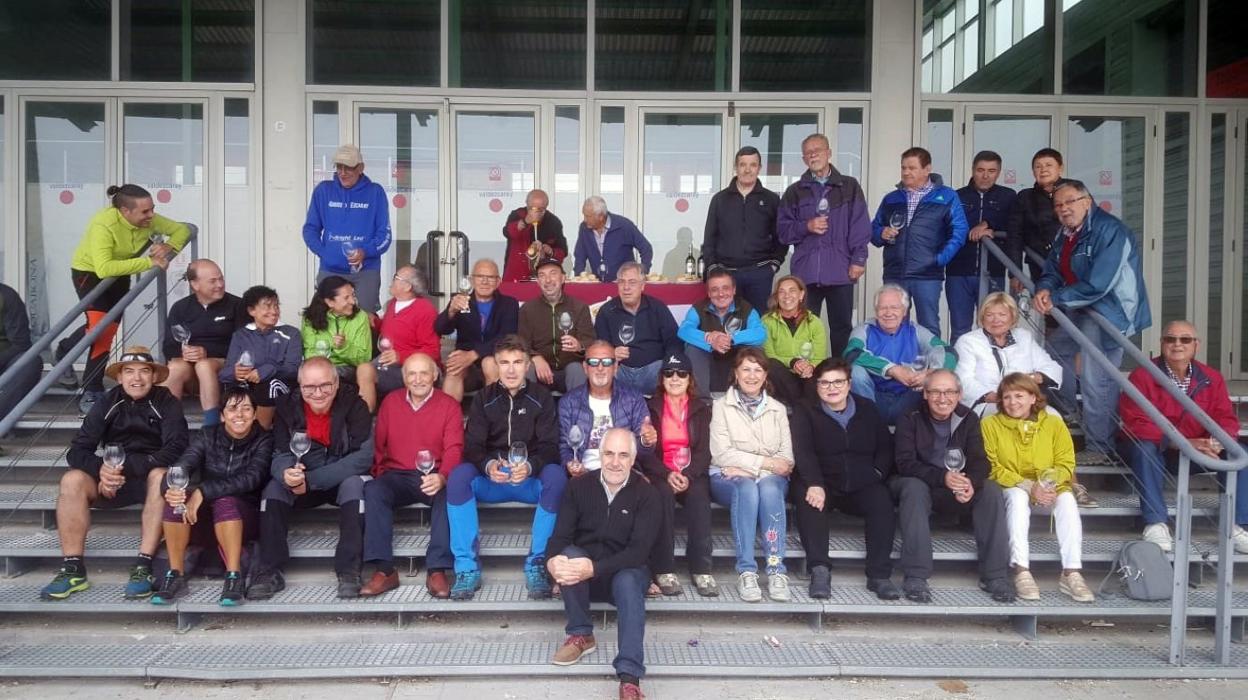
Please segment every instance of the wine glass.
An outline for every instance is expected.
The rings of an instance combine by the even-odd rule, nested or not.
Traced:
[[[817,216],[824,217],[828,216],[830,209],[828,198],[824,197],[819,200],[817,207]]]
[[[957,474],[962,472],[966,463],[966,459],[963,451],[959,448],[951,448],[946,451],[944,459],[944,464],[947,471]]]
[[[382,353],[393,349],[393,342],[388,338],[384,336],[380,336],[378,343],[379,352]],[[389,368],[389,365],[383,365],[383,364],[379,357],[376,361],[376,366],[378,369],[383,371]]]
[[[159,244],[163,244],[167,242],[167,237],[163,234],[159,232],[154,231],[149,234],[149,239],[150,243],[154,245]]]
[[[416,459],[416,465],[419,472],[423,475],[428,476],[433,470],[436,463],[434,456],[430,450],[423,449],[418,451]]]
[[[461,294],[466,294],[473,290],[472,280],[467,276],[460,277],[458,284],[458,292]]]
[[[301,463],[303,458],[311,449],[311,440],[307,433],[303,431],[294,431],[291,435],[289,448],[295,457],[297,463]]]
[[[584,443],[584,434],[579,425],[573,424],[568,431],[567,440],[568,444],[573,449],[575,461],[579,461],[579,450]]]
[[[917,372],[921,372],[928,369],[929,364],[927,355],[923,353],[918,353],[910,363],[912,369]]]
[[[254,361],[249,351],[242,351],[237,361],[237,366],[249,369],[254,368]]]
[[[528,457],[527,445],[521,441],[516,441],[511,443],[508,455],[508,461],[510,465],[510,469],[518,469],[522,467],[526,464]]]
[[[906,223],[906,215],[905,211],[899,210],[894,210],[889,216],[889,226],[899,234]],[[896,236],[892,239],[885,242],[891,245],[896,243]]]
[[[676,449],[673,458],[673,465],[677,467],[682,473],[690,466],[691,460],[691,452],[689,447],[684,446]]]
[[[116,471],[120,471],[125,460],[125,452],[123,446],[118,443],[109,443],[104,448],[102,458],[104,463],[107,467]]]
[[[569,313],[565,311],[560,314],[558,321],[558,327],[560,330],[562,335],[568,335],[574,327],[573,319]]]
[[[185,325],[179,324],[175,324],[170,327],[171,336],[175,341],[184,346],[188,343],[191,338],[191,332]]]
[[[808,362],[811,358],[813,354],[813,344],[809,341],[804,341],[799,348],[799,357]]]
[[[1060,478],[1057,470],[1051,468],[1041,471],[1038,482],[1043,489],[1047,491],[1054,491]]]
[[[344,257],[348,259],[356,252],[357,248],[352,241],[342,241],[341,246]],[[350,269],[352,273],[358,273],[362,268],[362,264],[358,263],[349,263]]]
[[[742,324],[741,320],[737,317],[733,316],[727,320],[724,325],[724,329],[727,334],[732,335],[741,330]]]
[[[318,339],[315,343],[313,353],[314,356],[329,357],[331,353],[330,345],[329,342],[323,339]]]
[[[635,327],[630,323],[625,323],[619,328],[618,336],[620,343],[625,346],[631,345],[635,338]]]
[[[169,468],[166,475],[167,485],[170,490],[176,490],[185,492],[185,490],[189,484],[189,475],[183,466],[175,464]],[[186,513],[186,508],[185,504],[180,504],[174,507],[174,513],[180,515]]]

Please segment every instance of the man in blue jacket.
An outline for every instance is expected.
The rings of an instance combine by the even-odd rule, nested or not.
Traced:
[[[1046,261],[1033,301],[1036,311],[1048,315],[1055,306],[1063,309],[1081,332],[1101,349],[1116,368],[1121,365],[1124,350],[1095,321],[1088,312],[1097,311],[1127,337],[1151,327],[1151,313],[1143,278],[1140,249],[1135,234],[1119,219],[1096,206],[1083,183],[1074,179],[1058,184],[1053,193],[1054,209],[1062,226]],[[1066,377],[1078,376],[1083,400],[1083,423],[1090,449],[1109,453],[1113,446],[1119,390],[1112,374],[1085,354],[1076,374],[1074,360],[1082,348],[1063,328],[1059,327],[1050,332],[1048,339]],[[1064,381],[1058,394],[1068,411],[1076,405],[1076,382]]]
[[[831,151],[827,137],[816,132],[802,141],[802,157],[809,170],[785,190],[778,209],[777,234],[781,244],[795,246],[791,263],[792,272],[807,284],[807,308],[818,317],[826,300],[828,309],[828,332],[831,355],[839,355],[844,351],[853,327],[854,284],[865,273],[871,229],[863,191],[855,178],[839,173],[830,161]]]
[[[609,213],[605,200],[598,196],[591,196],[585,200],[582,209],[583,221],[579,228],[578,235],[574,250],[574,274],[578,275],[587,269],[602,282],[614,282],[620,265],[634,261],[634,250],[639,254],[644,272],[649,273],[653,254],[652,246],[633,222],[621,215]]]
[[[493,356],[496,341],[501,337],[518,332],[519,304],[517,300],[498,291],[500,278],[498,265],[492,259],[484,258],[474,264],[472,272],[473,292],[453,295],[447,306],[434,320],[434,330],[441,336],[455,335],[455,349],[446,357],[442,390],[456,400],[461,400],[465,392],[472,392],[498,381],[498,369]]]
[[[639,436],[641,447],[647,453],[657,443],[657,430],[650,423],[650,414],[645,400],[641,393],[616,381],[616,371],[619,366],[614,355],[615,348],[607,340],[596,340],[588,347],[583,363],[588,382],[570,391],[559,401],[558,409],[560,432],[560,459],[571,477],[575,478],[589,471],[599,471],[602,461],[601,448],[606,432],[612,428],[623,428]],[[574,441],[573,426],[577,427],[580,439]]]
[[[726,392],[732,359],[740,346],[762,346],[767,336],[758,313],[747,300],[737,295],[737,287],[731,272],[724,268],[717,268],[708,272],[706,281],[707,297],[691,306],[676,335],[686,343],[686,350],[695,377],[698,394],[707,399],[712,391]]]
[[[939,299],[946,266],[966,241],[968,226],[956,191],[944,185],[941,176],[931,173],[931,154],[923,148],[913,147],[903,152],[901,160],[901,181],[895,190],[884,197],[874,219],[872,244],[885,248],[883,282],[901,285],[913,300],[917,323],[935,335],[940,336]]]
[[[958,338],[971,329],[978,300],[981,253],[980,241],[986,238],[991,239],[996,231],[1005,231],[1016,194],[1014,190],[996,184],[1002,165],[1001,156],[993,151],[981,151],[974,156],[972,177],[968,185],[957,190],[969,227],[966,243],[947,265],[945,289],[951,324],[949,343],[954,345]],[[988,268],[990,291],[1004,291],[1004,265],[994,257],[990,256]]]
[[[384,189],[364,175],[364,164],[359,148],[351,144],[344,144],[334,154],[335,174],[332,179],[319,183],[314,190],[303,229],[303,237],[306,245],[321,261],[317,282],[331,275],[338,275],[349,279],[355,288],[358,304],[364,310],[374,313],[380,308],[380,275],[381,257],[390,246],[392,239],[388,208],[390,203]]]

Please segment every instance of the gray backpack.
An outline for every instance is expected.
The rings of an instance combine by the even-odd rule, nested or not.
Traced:
[[[1171,599],[1174,585],[1174,574],[1172,565],[1161,548],[1155,543],[1143,541],[1131,541],[1124,544],[1112,564],[1110,571],[1102,582],[1098,590],[1098,594],[1104,595],[1106,586],[1112,577],[1118,576],[1121,593],[1132,599],[1144,601],[1158,601]]]

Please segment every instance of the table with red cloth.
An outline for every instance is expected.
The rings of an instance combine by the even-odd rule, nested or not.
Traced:
[[[690,306],[706,297],[705,286],[700,283],[678,283],[646,282],[644,293],[655,298],[668,306],[678,324],[683,320]],[[611,297],[618,296],[618,286],[614,283],[590,282],[586,283],[567,281],[564,286],[565,293],[592,306],[603,302]],[[540,297],[540,288],[536,282],[528,281],[519,282],[502,282],[499,289],[502,293],[515,298],[522,304]]]

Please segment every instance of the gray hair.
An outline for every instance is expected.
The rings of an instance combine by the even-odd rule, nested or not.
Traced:
[[[1062,189],[1069,188],[1073,188],[1081,196],[1092,196],[1082,181],[1074,179],[1060,181],[1052,192],[1056,196],[1056,192]]]
[[[1170,334],[1174,326],[1181,325],[1191,328],[1194,334],[1198,336],[1198,330],[1193,322],[1183,319],[1176,319],[1170,321],[1163,326],[1163,335]]]
[[[629,440],[630,448],[630,456],[635,460],[638,454],[637,437],[632,431],[627,428],[621,427],[615,427],[608,429],[603,435],[599,445],[605,445],[608,438],[614,434],[626,436]]]
[[[426,271],[413,265],[402,265],[395,274],[410,286],[414,295],[418,297],[424,297],[428,295],[428,275]]]
[[[891,283],[886,283],[876,290],[873,301],[873,308],[879,306],[881,296],[886,293],[894,293],[899,294],[903,305],[906,309],[910,309],[910,297],[907,291],[899,285]]]
[[[608,211],[607,203],[601,196],[593,195],[584,200],[583,208],[588,207],[593,214],[598,215],[605,215]]]
[[[826,149],[830,149],[830,142],[827,136],[822,133],[812,133],[803,139],[800,146],[804,149],[805,145],[809,142],[815,140],[821,141]]]
[[[643,281],[645,280],[645,276],[644,269],[641,264],[635,261],[626,261],[619,266],[616,273],[617,280],[621,272],[630,271],[636,271]]]
[[[923,387],[925,391],[929,389],[931,383],[936,377],[944,376],[952,378],[960,394],[963,388],[957,373],[952,370],[944,368],[939,368],[930,371],[924,381]]]

